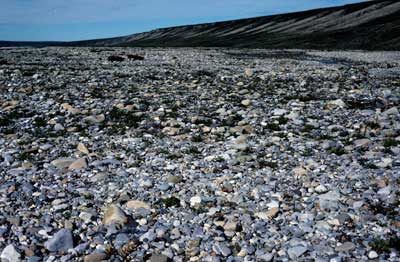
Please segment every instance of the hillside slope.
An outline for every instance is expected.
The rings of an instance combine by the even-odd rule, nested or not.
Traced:
[[[151,46],[174,47],[227,47],[250,48],[303,48],[352,49],[400,49],[400,1],[371,1],[343,6],[330,8],[319,9],[293,13],[214,23],[174,27],[154,30],[149,32],[108,39],[78,42],[79,45],[107,46]]]
[[[297,48],[320,49],[351,49],[400,50],[400,1],[390,0],[382,1],[370,1],[337,7],[318,9],[300,12],[228,21],[157,29],[148,32],[113,38],[63,43],[47,43],[43,45],[92,46],[123,46],[146,47],[224,47],[247,48]]]

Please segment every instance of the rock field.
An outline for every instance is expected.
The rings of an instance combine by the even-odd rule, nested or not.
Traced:
[[[400,52],[330,52],[291,50],[211,49],[65,48],[0,48],[0,252],[2,261],[149,261],[153,262],[174,261],[400,261]]]

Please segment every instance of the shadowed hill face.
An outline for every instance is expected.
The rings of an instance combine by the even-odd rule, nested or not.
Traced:
[[[338,7],[322,9],[279,15],[205,24],[175,27],[155,30],[149,32],[111,39],[78,42],[82,45],[109,46],[132,46],[197,47],[227,47],[250,48],[276,48],[353,49],[400,49],[400,1],[370,1],[362,3]]]
[[[301,12],[222,22],[157,29],[152,31],[123,37],[65,43],[65,45],[76,46],[126,46],[149,47],[224,47],[247,48],[296,48],[325,49],[363,49],[396,50],[400,49],[400,1],[371,1],[338,7],[319,9]]]
[[[33,47],[40,47],[53,46],[57,46],[67,44],[64,42],[50,42],[52,41],[46,42],[32,42],[24,41],[20,42],[6,41],[0,41],[0,47],[24,47],[28,46]]]

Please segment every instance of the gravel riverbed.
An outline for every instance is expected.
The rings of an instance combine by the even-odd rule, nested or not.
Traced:
[[[292,50],[187,49],[93,48],[6,48],[0,49],[0,245],[1,261],[169,261],[400,261],[400,52],[332,52]]]

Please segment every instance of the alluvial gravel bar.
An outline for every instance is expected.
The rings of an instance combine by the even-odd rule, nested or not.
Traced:
[[[0,48],[0,251],[2,261],[164,261],[399,261],[400,231],[400,52],[331,52],[296,50],[213,49],[67,48]]]

